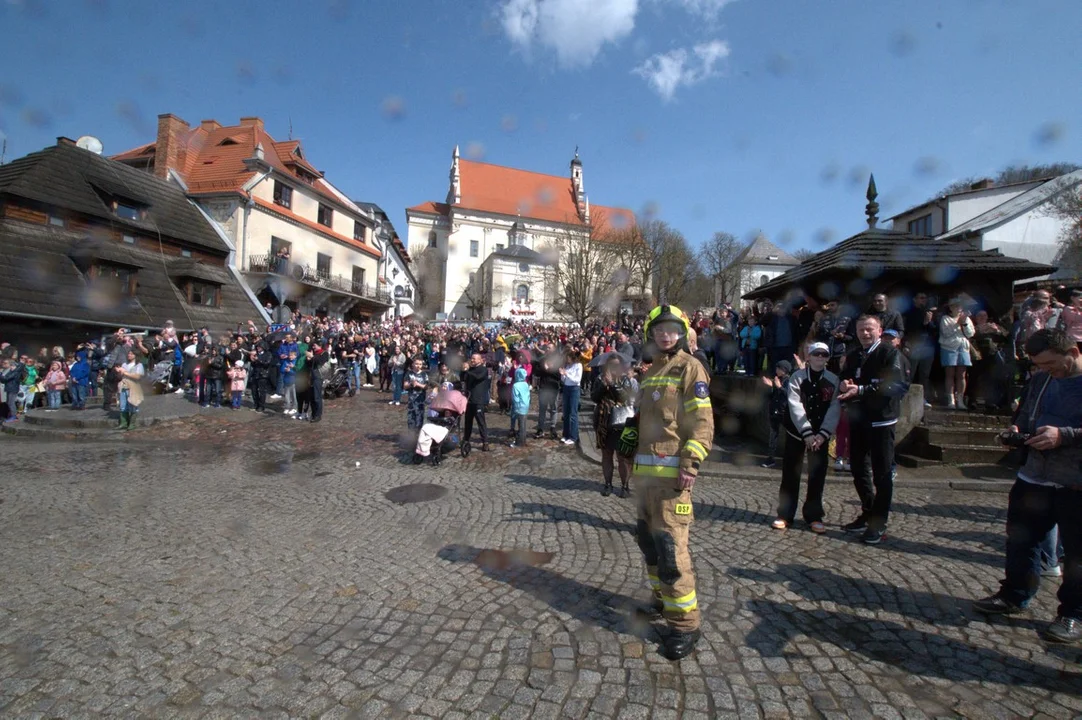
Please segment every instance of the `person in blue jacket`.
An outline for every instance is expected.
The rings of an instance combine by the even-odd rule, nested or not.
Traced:
[[[76,361],[69,369],[71,404],[73,410],[84,410],[90,387],[90,381],[91,367],[85,350],[79,350],[76,354]]]
[[[526,369],[521,367],[515,370],[515,381],[512,388],[511,434],[513,440],[510,447],[526,447],[526,421],[531,399],[531,391],[530,386],[526,379]]]

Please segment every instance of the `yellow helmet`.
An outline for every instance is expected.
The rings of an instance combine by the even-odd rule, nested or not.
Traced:
[[[653,309],[647,317],[644,327],[644,340],[648,343],[651,339],[651,328],[655,325],[664,322],[675,322],[681,324],[683,331],[683,336],[686,337],[690,328],[690,322],[687,316],[681,309],[674,305],[662,305]]]

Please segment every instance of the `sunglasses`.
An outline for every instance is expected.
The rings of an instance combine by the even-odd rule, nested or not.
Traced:
[[[810,353],[811,358],[812,357],[818,357],[825,358],[829,357],[829,353],[818,351],[816,352]]]

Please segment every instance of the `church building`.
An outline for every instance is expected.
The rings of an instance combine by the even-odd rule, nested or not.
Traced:
[[[441,300],[436,312],[447,318],[500,318],[557,322],[564,318],[559,312],[559,292],[552,282],[554,268],[560,262],[561,246],[566,247],[568,238],[600,237],[608,230],[629,228],[636,222],[631,210],[592,205],[584,189],[583,166],[576,150],[567,178],[464,159],[455,146],[452,157],[447,195],[443,202],[431,201],[407,208],[408,248],[415,260],[422,253],[437,252],[440,261],[427,267],[438,267],[440,276],[433,284]]]

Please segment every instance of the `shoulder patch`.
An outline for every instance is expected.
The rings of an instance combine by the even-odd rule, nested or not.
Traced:
[[[696,397],[701,399],[709,397],[709,386],[706,382],[700,381],[695,383],[694,388],[694,392]]]

